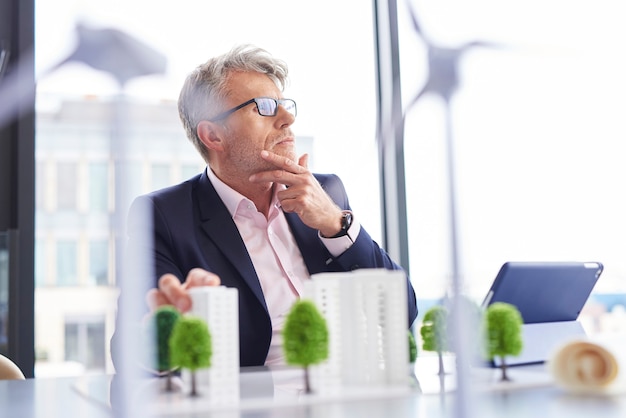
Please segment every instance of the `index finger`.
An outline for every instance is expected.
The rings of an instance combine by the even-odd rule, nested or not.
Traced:
[[[306,169],[308,169],[308,161],[309,155],[306,153],[299,158],[298,164]]]
[[[215,274],[201,268],[195,268],[191,269],[187,275],[185,282],[182,286],[186,289],[189,289],[193,287],[206,286],[219,286],[221,283],[219,276]]]
[[[177,277],[172,274],[165,274],[158,280],[158,287],[162,296],[178,309],[181,312],[185,312],[189,310],[191,306],[191,300],[187,292]]]
[[[307,171],[307,168],[300,165],[287,157],[265,150],[261,151],[261,156],[264,160],[269,162],[273,164],[278,168],[297,174],[303,173]]]

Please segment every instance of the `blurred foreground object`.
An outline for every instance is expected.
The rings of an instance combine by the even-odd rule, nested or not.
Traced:
[[[18,366],[12,361],[6,357],[0,354],[0,380],[24,380],[25,378],[22,372]]]
[[[507,374],[506,356],[516,356],[520,354],[523,348],[522,329],[523,320],[519,311],[514,305],[502,302],[496,302],[487,307],[485,315],[485,326],[487,334],[487,355],[490,360],[497,356],[501,359],[500,368],[502,372],[501,380],[506,382],[510,380]]]
[[[115,78],[119,85],[123,87],[129,80],[138,77],[166,73],[167,59],[163,54],[141,41],[122,31],[112,28],[92,28],[80,23],[76,25],[77,45],[74,51],[65,58],[40,73],[33,84],[31,78],[24,76],[34,71],[34,56],[32,51],[23,53],[23,58],[13,65],[9,65],[10,50],[5,43],[0,42],[0,127],[12,120],[23,109],[33,106],[35,98],[35,84],[40,80],[53,73],[66,64],[72,62],[81,62],[97,70],[106,72]]]
[[[443,306],[437,305],[431,308],[425,313],[420,332],[423,342],[422,350],[437,352],[439,367],[438,375],[444,375],[445,371],[443,361],[443,352],[450,351],[451,345],[449,341],[448,323],[449,317],[447,308]]]
[[[139,40],[124,32],[113,28],[107,28],[99,29],[91,28],[79,23],[76,28],[78,39],[77,47],[68,57],[55,66],[53,70],[71,61],[81,62],[95,69],[109,73],[116,78],[120,85],[124,85],[128,81],[137,77],[155,74],[161,74],[165,72],[167,60],[165,56]]]
[[[597,338],[586,340],[574,340],[567,343],[558,349],[548,363],[549,369],[558,385],[572,392],[592,394],[603,394],[626,393],[626,375],[622,369],[626,364],[626,353],[624,346],[626,342],[626,336],[601,339]]]

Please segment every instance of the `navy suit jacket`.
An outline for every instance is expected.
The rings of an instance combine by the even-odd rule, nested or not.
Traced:
[[[239,293],[240,349],[240,366],[258,366],[264,364],[269,349],[272,331],[270,318],[260,283],[249,255],[232,217],[215,190],[205,172],[182,183],[138,198],[133,203],[129,212],[128,225],[129,237],[127,255],[131,257],[139,244],[143,228],[151,228],[150,219],[152,215],[154,238],[153,248],[149,249],[154,255],[154,281],[150,286],[155,287],[159,277],[166,273],[175,274],[182,282],[190,270],[197,267],[213,272],[219,276],[223,285],[237,288]],[[364,268],[400,269],[369,235],[362,226],[354,245],[338,257],[332,257],[318,236],[318,231],[305,225],[295,213],[284,213],[310,274],[325,272],[341,272]],[[315,175],[323,188],[342,209],[350,210],[347,196],[341,180],[336,175]],[[407,276],[408,300],[408,323],[412,324],[417,315],[416,299],[414,291]]]

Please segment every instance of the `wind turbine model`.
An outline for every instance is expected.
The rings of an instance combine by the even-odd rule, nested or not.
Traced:
[[[116,250],[116,279],[124,297],[120,298],[119,310],[123,313],[124,319],[117,322],[123,346],[120,350],[120,367],[123,377],[117,381],[120,387],[117,392],[119,407],[124,416],[132,417],[142,413],[142,407],[134,403],[130,396],[133,392],[136,376],[134,363],[140,350],[136,344],[136,330],[132,324],[138,323],[142,315],[139,300],[143,300],[146,291],[137,277],[149,277],[147,254],[123,264],[123,238],[125,234],[125,221],[129,198],[125,185],[128,178],[126,145],[129,138],[126,134],[128,127],[126,101],[124,97],[124,89],[128,81],[136,77],[164,73],[167,61],[165,56],[139,40],[122,31],[110,28],[94,29],[78,24],[76,30],[78,38],[77,46],[71,54],[44,72],[42,78],[69,62],[81,62],[95,69],[106,72],[115,78],[121,91],[113,105],[113,117],[111,121],[111,136],[110,149],[111,157],[116,164],[115,175],[115,212],[112,222],[111,228],[117,239]],[[21,109],[32,106],[35,99],[35,83],[22,76],[34,70],[34,59],[31,51],[12,68],[5,67],[10,52],[5,45],[0,45],[0,77],[6,68],[6,77],[0,81],[0,126],[18,114]],[[144,239],[149,240],[149,231],[145,231]]]
[[[462,312],[464,305],[461,298],[462,284],[459,253],[455,174],[454,143],[453,139],[450,103],[459,83],[458,64],[461,57],[469,50],[476,47],[494,47],[494,44],[477,41],[469,42],[457,48],[442,47],[433,42],[424,32],[409,1],[407,3],[413,28],[425,44],[427,48],[428,66],[428,77],[423,87],[409,103],[403,113],[402,121],[404,125],[407,113],[424,95],[431,94],[438,96],[443,100],[444,108],[446,144],[446,160],[448,180],[449,212],[451,263],[452,285],[452,302],[451,323],[449,328],[452,332],[451,339],[456,356],[457,368],[457,390],[456,417],[470,416],[471,412],[468,407],[470,397],[465,393],[469,387],[467,382],[468,364],[464,350],[470,344],[465,344],[467,332],[471,332],[472,324],[467,324],[467,316]]]

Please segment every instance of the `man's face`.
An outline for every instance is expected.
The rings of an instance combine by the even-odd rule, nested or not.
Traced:
[[[256,104],[252,103],[238,110],[229,116],[224,122],[224,152],[223,157],[229,165],[228,171],[236,170],[238,174],[246,175],[275,168],[260,157],[260,151],[267,150],[285,156],[296,162],[295,139],[290,127],[296,118],[279,104],[276,116],[262,116],[257,112]],[[270,78],[263,74],[248,72],[234,72],[230,77],[228,82],[230,93],[224,108],[229,109],[256,97],[282,98],[281,91]]]

